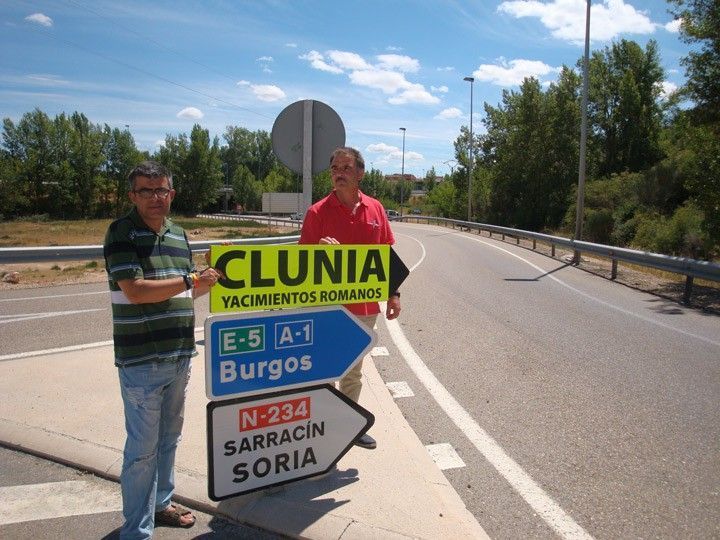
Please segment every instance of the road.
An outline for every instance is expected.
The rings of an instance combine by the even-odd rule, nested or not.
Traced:
[[[119,538],[119,530],[123,522],[120,489],[117,484],[71,468],[33,456],[0,447],[0,462],[4,463],[0,471],[0,537],[13,540],[47,538],[79,539],[100,538],[107,540]],[[153,537],[158,540],[202,538],[207,539],[223,539],[228,538],[260,540],[272,540],[278,537],[194,510],[197,524],[188,530],[158,526]]]
[[[492,538],[705,538],[720,536],[720,319],[622,286],[520,247],[473,234],[436,227],[393,222],[398,253],[413,271],[402,289],[403,312],[398,322],[378,324],[379,344],[388,348],[388,356],[375,358],[385,383],[401,383],[413,395],[396,399],[399,406],[424,444],[456,462],[438,462],[479,522]],[[0,292],[0,360],[3,355],[110,340],[110,317],[104,284]],[[198,302],[198,326],[207,314],[207,302]]]

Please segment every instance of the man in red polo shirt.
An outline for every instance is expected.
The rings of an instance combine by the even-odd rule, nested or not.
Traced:
[[[394,237],[383,206],[379,201],[362,193],[359,188],[359,184],[364,175],[364,160],[359,151],[353,148],[341,147],[333,152],[330,162],[331,177],[334,189],[330,194],[310,207],[305,216],[299,244],[394,244]],[[362,359],[340,382],[340,390],[353,401],[358,401],[362,385],[361,378]],[[380,310],[378,302],[345,305],[347,309],[356,316],[372,331]],[[399,291],[393,291],[387,302],[386,316],[388,320],[398,318],[401,309]],[[364,448],[372,449],[376,448],[376,442],[370,435],[366,434],[356,440],[355,444]]]

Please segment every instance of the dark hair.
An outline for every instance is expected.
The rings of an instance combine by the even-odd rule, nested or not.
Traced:
[[[365,169],[365,165],[363,157],[360,152],[356,149],[351,147],[337,147],[333,152],[330,159],[330,164],[331,166],[336,156],[340,155],[344,155],[355,159],[356,167],[364,171]]]
[[[173,186],[172,173],[163,165],[155,161],[149,160],[142,162],[132,169],[128,177],[131,189],[134,189],[135,179],[139,177],[153,178],[167,178],[171,190]]]

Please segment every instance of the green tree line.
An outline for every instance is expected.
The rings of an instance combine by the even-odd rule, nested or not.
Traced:
[[[662,97],[663,71],[655,42],[651,40],[644,48],[632,41],[621,40],[592,53],[589,63],[587,174],[583,231],[583,240],[699,258],[716,257],[720,246],[720,33],[720,13],[712,0],[671,0],[675,13],[682,20],[681,37],[695,47],[683,61],[688,83],[669,97]],[[467,219],[469,148],[474,152],[471,188],[472,220],[536,231],[574,231],[579,154],[579,130],[581,114],[582,58],[574,70],[564,66],[556,82],[544,89],[536,78],[527,78],[517,91],[503,91],[502,102],[494,106],[485,102],[484,134],[473,134],[472,147],[465,126],[455,142],[455,158],[460,166],[430,193],[428,203],[433,211],[442,216]]]
[[[177,194],[173,204],[174,211],[189,215],[211,210],[233,209],[237,204],[247,211],[261,211],[262,192],[296,192],[302,190],[302,179],[279,162],[273,153],[270,135],[265,131],[251,131],[242,127],[227,126],[222,142],[216,137],[211,139],[209,131],[196,124],[189,134],[167,135],[163,145],[153,154],[138,150],[130,131],[91,123],[83,113],[75,112],[69,116],[63,113],[51,118],[40,109],[23,114],[17,124],[8,118],[4,118],[0,162],[0,187],[6,195],[0,201],[0,214],[5,218],[33,215],[47,215],[52,218],[71,219],[119,216],[129,208],[127,174],[142,159],[154,159],[169,167]],[[381,200],[389,207],[396,207],[400,198],[400,185],[388,183],[380,170],[372,169],[366,173],[362,189]],[[332,187],[328,171],[313,178],[313,201],[324,197]],[[412,187],[412,182],[402,182],[406,201]],[[233,187],[226,200],[222,187]]]

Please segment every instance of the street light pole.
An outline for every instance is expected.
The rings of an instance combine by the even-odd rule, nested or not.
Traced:
[[[404,175],[404,162],[405,144],[405,140],[406,128],[400,126],[399,130],[401,130],[403,134],[402,153],[401,175],[400,192],[400,216],[402,216],[403,195]]]
[[[590,27],[591,0],[587,0],[586,13],[585,43],[583,65],[583,83],[581,113],[581,129],[579,155],[579,166],[576,211],[576,226],[574,239],[578,241],[582,239],[582,233],[584,206],[584,196],[586,173],[587,118],[588,87],[589,83],[588,71],[589,69],[589,49]],[[580,252],[576,250],[574,250],[573,264],[580,264]]]
[[[471,187],[473,163],[473,137],[472,133],[473,113],[473,89],[474,77],[464,77],[464,81],[470,82],[470,128],[469,151],[469,164],[468,187],[468,207],[467,220],[471,221]]]

